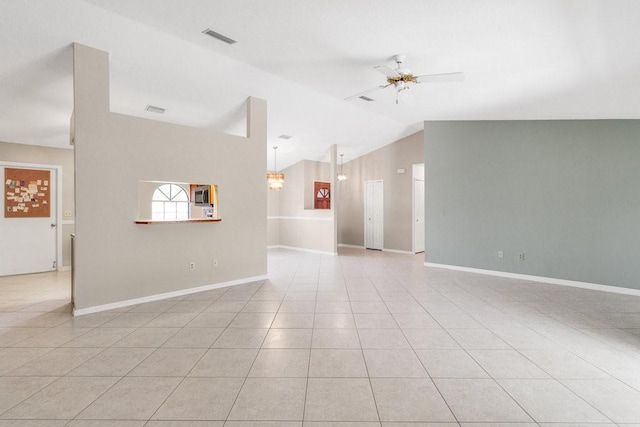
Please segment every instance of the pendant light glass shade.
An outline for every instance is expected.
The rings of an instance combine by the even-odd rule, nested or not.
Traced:
[[[344,154],[340,154],[341,161],[340,166],[340,172],[338,173],[337,178],[339,181],[343,181],[347,179],[346,173],[345,175],[343,172],[343,158]]]
[[[267,173],[267,182],[269,186],[269,189],[274,190],[278,190],[282,189],[284,180],[284,174],[271,173]]]
[[[282,190],[285,177],[284,174],[278,173],[277,170],[277,162],[276,155],[278,146],[274,146],[274,172],[270,172],[266,174],[268,186],[270,190]]]

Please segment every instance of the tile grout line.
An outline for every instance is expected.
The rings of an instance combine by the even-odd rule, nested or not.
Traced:
[[[229,407],[229,410],[223,422],[225,424],[230,421],[229,418],[246,383],[249,377],[251,371],[262,349],[262,347],[272,328],[270,327],[275,319],[275,315],[261,342],[259,347],[257,349],[256,354],[245,376],[232,403]],[[254,293],[253,295],[258,292],[258,290],[264,286],[264,284],[270,279],[266,279],[262,284]],[[282,305],[284,301],[284,297],[280,302],[279,309]],[[214,342],[212,345],[216,343]]]
[[[355,313],[353,313],[353,306],[351,312],[354,323],[356,333],[358,340],[360,350],[367,375],[367,377],[373,400],[378,418],[378,423],[382,424],[382,418],[380,414],[376,397],[374,392],[368,365],[364,353],[364,349],[362,348],[362,344],[359,330],[355,321]],[[347,287],[347,293],[349,301],[351,305],[351,297],[349,293]]]
[[[427,377],[438,393],[452,415],[455,421],[460,425],[460,421],[448,402],[445,398],[441,391],[431,376],[428,370],[422,361],[406,336],[403,329],[399,327],[397,321],[393,315],[390,311],[388,306],[383,299],[383,302],[389,311],[391,316],[398,327],[402,335],[409,345],[409,347],[416,358],[424,370],[427,375]],[[411,298],[412,298],[424,309],[424,307],[410,294]],[[433,319],[439,324],[440,324],[435,318]],[[400,284],[405,291],[407,290]],[[424,310],[428,314],[428,311]]]

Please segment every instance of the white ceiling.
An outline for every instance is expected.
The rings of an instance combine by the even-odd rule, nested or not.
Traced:
[[[111,52],[111,110],[123,113],[240,134],[245,130],[243,103],[248,95],[268,100],[268,145],[278,145],[279,169],[301,159],[323,159],[330,144],[337,144],[346,161],[422,129],[423,120],[607,118],[640,118],[640,1],[632,0],[261,0],[0,0],[0,141],[68,147],[68,128],[72,105],[72,41]],[[465,71],[465,82],[422,84],[402,93],[398,106],[392,88],[371,95],[375,103],[343,98],[384,83],[384,78],[371,67],[381,64],[392,65],[391,56],[400,53],[408,55],[405,65],[417,74]],[[229,46],[200,33],[208,27],[239,41]],[[143,111],[147,103],[168,108],[162,117]],[[277,138],[282,134],[294,135],[288,142]]]

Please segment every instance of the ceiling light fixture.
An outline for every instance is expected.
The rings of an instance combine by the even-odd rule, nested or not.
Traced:
[[[278,137],[280,139],[282,139],[287,140],[292,138],[292,135],[283,134]]]
[[[205,29],[207,30],[202,31],[202,33],[208,35],[221,41],[231,45],[236,43],[236,41],[228,37],[214,31],[209,28]]]
[[[151,105],[147,105],[145,109],[146,111],[161,114],[163,114],[166,110],[167,109]]]
[[[274,154],[274,171],[266,174],[267,182],[270,190],[280,190],[282,189],[285,176],[282,174],[278,173],[277,168],[277,146],[273,146]]]
[[[337,178],[339,181],[343,181],[347,179],[346,173],[345,175],[343,172],[343,158],[344,154],[340,154],[341,161],[340,164],[340,171],[338,175],[337,174]]]

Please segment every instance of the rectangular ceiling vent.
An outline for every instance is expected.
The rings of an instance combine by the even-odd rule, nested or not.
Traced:
[[[364,96],[359,96],[359,98],[365,101],[370,102],[374,101],[374,99],[368,97],[363,95]]]
[[[282,139],[287,140],[292,138],[292,136],[290,135],[283,134],[278,137],[280,139]]]
[[[209,29],[204,30],[202,33],[210,36],[226,43],[231,45],[236,43],[236,41],[228,37],[214,31],[208,28]]]
[[[151,105],[147,105],[145,109],[146,111],[156,113],[161,114],[165,113],[166,109],[164,108],[159,107]]]

